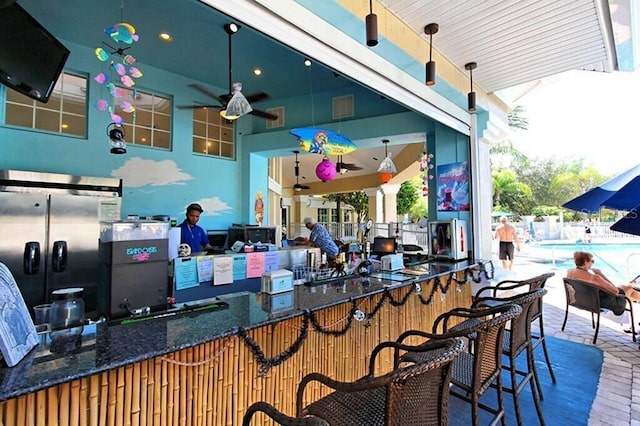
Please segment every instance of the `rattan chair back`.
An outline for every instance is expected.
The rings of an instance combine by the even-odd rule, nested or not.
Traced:
[[[287,426],[330,426],[327,422],[321,419],[314,417],[309,417],[297,418],[285,415],[273,406],[265,402],[261,401],[253,404],[247,409],[243,418],[242,426],[250,426],[253,417],[256,413],[261,412],[265,414],[276,422],[277,424]]]
[[[312,415],[323,419],[333,426],[342,425],[446,425],[448,417],[448,392],[451,374],[451,363],[466,348],[463,339],[449,339],[434,339],[419,346],[404,345],[394,342],[384,342],[377,346],[372,353],[368,375],[354,382],[340,382],[318,373],[312,373],[304,377],[299,386],[297,396],[297,416]],[[420,362],[404,364],[381,376],[374,376],[375,357],[386,348],[394,349],[394,357],[401,357],[405,351],[415,351],[424,356]],[[305,391],[315,381],[333,390],[333,392],[304,407],[304,399]],[[402,364],[394,358],[394,365]]]

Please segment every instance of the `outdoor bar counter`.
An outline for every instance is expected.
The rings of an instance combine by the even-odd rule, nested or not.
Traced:
[[[119,325],[101,323],[85,326],[81,347],[66,348],[54,353],[47,337],[16,366],[0,368],[0,425],[239,425],[246,408],[255,401],[267,401],[289,415],[294,415],[296,387],[305,373],[320,372],[340,380],[353,380],[365,375],[369,353],[378,342],[394,339],[407,329],[429,330],[436,315],[459,306],[469,306],[471,298],[471,280],[478,282],[491,274],[482,262],[463,261],[455,263],[428,263],[415,268],[415,274],[379,273],[367,278],[348,278],[322,284],[297,285],[292,292],[271,295],[244,291],[217,297],[217,305]],[[315,389],[305,396],[310,400],[318,398],[322,391]],[[383,358],[381,369],[391,368],[390,359]]]

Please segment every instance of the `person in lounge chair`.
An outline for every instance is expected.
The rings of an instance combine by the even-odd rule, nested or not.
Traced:
[[[593,267],[595,261],[592,254],[587,252],[577,251],[574,254],[574,260],[576,268],[567,271],[567,277],[570,278],[588,282],[598,287],[603,291],[600,294],[600,306],[611,310],[617,315],[621,315],[625,310],[626,305],[625,296],[629,298],[632,302],[640,302],[640,292],[634,289],[631,283],[616,285],[612,282],[603,274],[601,270]]]

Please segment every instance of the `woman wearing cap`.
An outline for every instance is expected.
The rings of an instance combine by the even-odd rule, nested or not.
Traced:
[[[200,216],[203,211],[202,207],[196,203],[192,203],[187,207],[186,214],[186,218],[179,226],[181,229],[181,243],[188,244],[191,248],[191,253],[193,254],[213,248],[209,243],[206,232],[201,227],[197,225]]]

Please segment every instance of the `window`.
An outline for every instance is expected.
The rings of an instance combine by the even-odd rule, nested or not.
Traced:
[[[172,103],[170,98],[142,91],[119,87],[128,94],[121,99],[125,99],[135,107],[135,112],[126,112],[122,110],[120,104],[116,104],[116,113],[122,117],[124,121],[125,139],[128,144],[133,144],[165,149],[171,149],[171,141]]]
[[[193,111],[193,152],[195,153],[232,159],[235,159],[234,133],[233,122],[229,122],[221,117],[217,109],[213,108],[195,108]]]
[[[327,208],[319,208],[318,211],[318,216],[317,221],[323,223],[329,223],[328,210]]]
[[[5,124],[8,125],[40,130],[53,133],[57,133],[83,137],[87,137],[87,77],[63,72],[57,82],[48,103],[43,103],[29,98],[11,89],[6,88],[5,109]]]
[[[338,223],[339,222],[338,217],[338,210],[336,209],[331,209],[331,222],[336,223]]]

